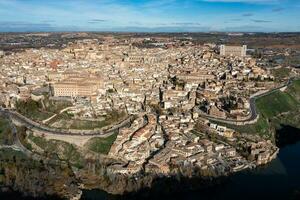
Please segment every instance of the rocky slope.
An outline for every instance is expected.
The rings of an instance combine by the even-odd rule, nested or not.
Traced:
[[[47,161],[37,161],[24,156],[22,153],[9,149],[6,150],[2,149],[0,153],[0,187],[3,189],[9,189],[15,191],[21,191],[25,195],[33,196],[34,197],[57,196],[57,197],[70,199],[74,197],[81,192],[78,188],[78,182],[75,177],[71,169],[68,165],[61,163],[62,164],[54,163],[47,163]]]

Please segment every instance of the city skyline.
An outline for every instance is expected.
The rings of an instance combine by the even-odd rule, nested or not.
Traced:
[[[103,31],[148,32],[209,32],[213,31],[228,32],[300,32],[300,24],[297,20],[300,16],[298,11],[300,7],[300,3],[295,0],[187,0],[166,0],[162,1],[156,0],[151,1],[143,0],[123,0],[125,1],[107,0],[94,1],[86,0],[64,0],[62,1],[54,0],[50,2],[42,2],[35,0],[0,0],[0,32],[61,31]]]

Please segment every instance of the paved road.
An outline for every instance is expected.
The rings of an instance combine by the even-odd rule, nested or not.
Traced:
[[[221,118],[213,117],[206,114],[203,114],[201,115],[211,120],[213,120],[219,122],[227,123],[238,122],[250,122],[254,120],[258,117],[259,117],[257,111],[256,105],[255,103],[258,98],[269,95],[285,87],[290,85],[294,80],[299,80],[297,79],[291,78],[283,85],[278,87],[261,94],[257,95],[251,96],[249,101],[250,105],[250,116],[248,119],[244,120],[225,119]]]
[[[121,128],[126,126],[131,123],[133,117],[131,116],[121,122],[120,122],[109,127],[105,127],[101,129],[97,130],[77,130],[59,129],[46,126],[38,123],[26,117],[15,111],[9,109],[5,109],[0,107],[0,113],[5,114],[3,115],[9,116],[10,119],[13,119],[19,122],[28,128],[33,129],[35,129],[39,131],[51,134],[62,135],[74,135],[78,136],[82,135],[87,136],[103,136],[107,135],[107,136],[111,135],[111,133]]]
[[[15,125],[12,121],[8,114],[6,113],[0,113],[8,119],[10,128],[11,128],[12,133],[13,137],[13,144],[11,145],[0,145],[0,149],[12,149],[18,151],[23,152],[26,156],[34,158],[38,160],[39,159],[41,159],[41,157],[37,155],[35,155],[29,150],[21,143],[17,134],[17,129]]]

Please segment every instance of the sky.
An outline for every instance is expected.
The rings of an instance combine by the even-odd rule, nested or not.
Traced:
[[[20,32],[35,31],[39,32],[48,31],[114,31],[137,32],[212,32],[216,31],[223,32],[300,32],[300,0],[0,0],[0,32]]]

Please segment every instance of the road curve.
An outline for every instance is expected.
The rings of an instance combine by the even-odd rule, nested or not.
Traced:
[[[107,127],[103,127],[102,129],[96,130],[85,130],[61,129],[49,127],[38,123],[30,119],[15,111],[14,111],[0,107],[0,113],[5,115],[9,117],[10,119],[15,120],[19,122],[23,125],[30,129],[35,129],[39,131],[45,132],[51,134],[62,135],[81,136],[79,135],[86,136],[102,136],[102,137],[111,135],[111,133],[117,130],[130,124],[133,119],[133,116],[131,116],[117,124]]]
[[[207,114],[200,114],[204,117],[210,120],[213,120],[217,122],[228,123],[232,124],[233,123],[245,123],[253,121],[259,117],[257,110],[256,104],[256,100],[261,97],[266,96],[275,92],[276,92],[281,89],[290,85],[294,80],[298,80],[299,79],[290,78],[285,84],[273,89],[267,91],[267,92],[257,95],[251,96],[249,100],[250,106],[250,115],[248,119],[244,120],[240,120],[228,119],[213,117]]]

